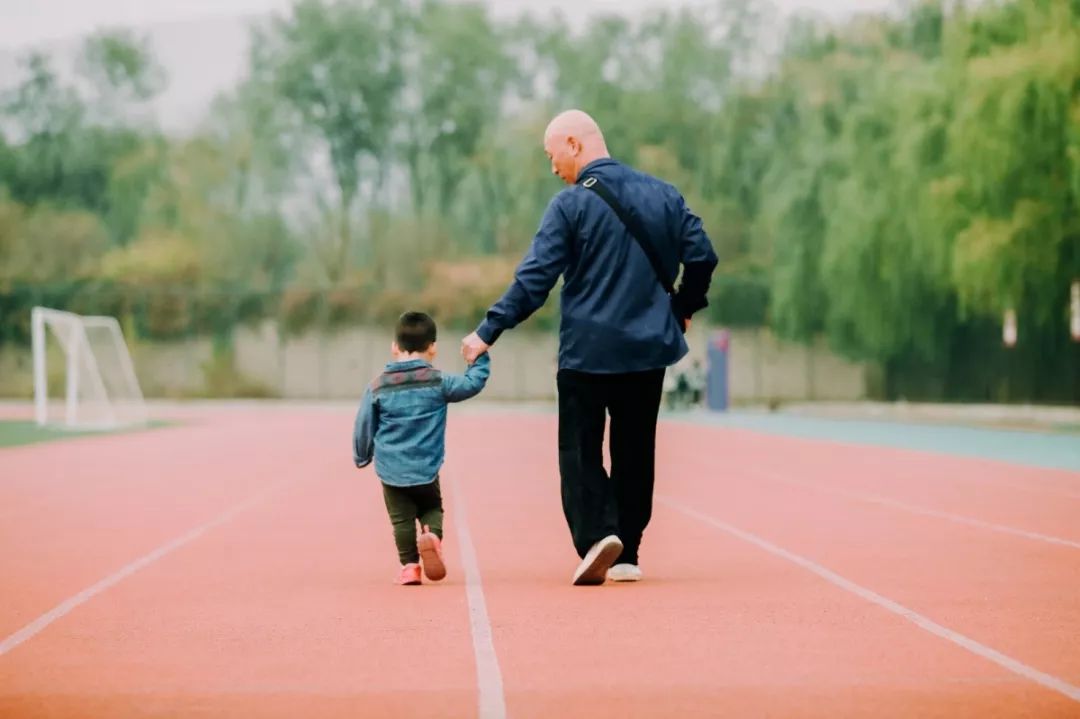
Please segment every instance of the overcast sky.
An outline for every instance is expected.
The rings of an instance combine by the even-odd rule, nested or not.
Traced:
[[[216,16],[235,16],[261,13],[287,7],[290,0],[0,0],[0,48],[21,48],[44,41],[68,38],[85,34],[103,26],[130,25],[137,27]],[[665,4],[665,0],[483,0],[499,15],[516,15],[528,8],[560,8],[569,15],[585,7],[590,12],[623,10],[632,13]],[[893,5],[895,0],[772,0],[785,11],[808,9],[836,15],[862,9],[871,10]],[[690,4],[703,5],[708,0],[687,0]]]
[[[291,0],[0,0],[0,90],[8,88],[23,76],[17,58],[29,48],[37,45],[51,55],[60,74],[71,74],[77,61],[81,37],[103,27],[132,26],[146,31],[155,57],[165,69],[168,80],[165,90],[153,101],[151,111],[159,125],[169,133],[187,133],[198,126],[215,96],[231,91],[248,72],[249,18],[289,7]],[[619,13],[639,15],[647,9],[670,5],[706,5],[719,0],[483,0],[499,17],[514,17],[527,10],[559,9],[571,20],[584,7],[587,13]],[[839,17],[860,10],[878,10],[895,5],[898,0],[771,0],[784,11],[810,10]]]

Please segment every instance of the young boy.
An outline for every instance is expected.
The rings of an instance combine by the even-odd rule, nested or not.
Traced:
[[[438,474],[444,460],[447,404],[472,398],[483,389],[489,376],[490,358],[485,354],[469,367],[465,375],[445,375],[431,366],[436,354],[436,324],[424,313],[410,312],[400,316],[391,350],[393,360],[366,390],[355,423],[353,443],[354,462],[359,469],[375,461],[375,472],[383,484],[383,495],[393,528],[395,541],[402,566],[396,583],[402,585],[421,585],[421,567],[429,580],[438,581],[446,576],[441,550],[443,512]],[[417,520],[423,529],[418,539],[416,528]]]

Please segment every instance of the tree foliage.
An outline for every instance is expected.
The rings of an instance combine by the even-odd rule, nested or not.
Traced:
[[[676,184],[710,231],[721,259],[709,312],[713,320],[736,326],[770,325],[782,337],[810,343],[823,334],[840,353],[884,367],[888,393],[973,398],[1080,399],[1080,367],[1065,325],[1068,287],[1080,274],[1080,10],[1075,0],[993,0],[977,3],[918,0],[889,15],[858,15],[836,24],[799,16],[789,22],[774,56],[778,17],[762,2],[726,0],[691,8],[659,7],[636,19],[611,15],[582,27],[559,15],[499,22],[480,4],[439,0],[299,0],[288,10],[253,28],[249,75],[237,89],[218,99],[194,137],[165,138],[142,110],[166,80],[145,39],[121,30],[88,39],[79,78],[66,82],[44,54],[27,55],[15,86],[0,97],[0,297],[5,319],[38,300],[132,314],[143,333],[211,332],[224,338],[236,322],[275,316],[292,332],[310,325],[383,320],[411,305],[433,309],[443,321],[470,325],[504,285],[557,185],[539,145],[545,124],[556,110],[581,106],[599,119],[615,156]],[[1010,358],[1000,347],[1000,318],[1007,308],[1018,311],[1021,343]],[[0,326],[0,342],[19,333]],[[536,323],[552,323],[551,307]]]

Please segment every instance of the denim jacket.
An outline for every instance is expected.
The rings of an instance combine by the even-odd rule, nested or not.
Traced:
[[[383,483],[393,486],[415,486],[429,483],[436,478],[445,459],[445,432],[448,403],[463,401],[477,395],[484,387],[490,374],[490,357],[485,353],[462,375],[443,374],[422,359],[390,363],[366,390],[355,421],[353,441],[353,458],[357,467],[366,467],[374,460],[376,473]]]

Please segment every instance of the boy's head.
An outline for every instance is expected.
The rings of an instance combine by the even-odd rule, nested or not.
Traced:
[[[392,346],[392,352],[395,358],[420,357],[431,361],[436,353],[437,328],[435,323],[429,315],[419,312],[407,312],[400,317],[397,324],[395,334],[395,340]]]

